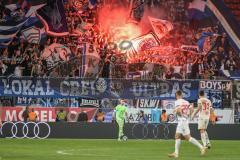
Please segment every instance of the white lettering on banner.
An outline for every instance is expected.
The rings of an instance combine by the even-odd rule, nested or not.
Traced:
[[[48,107],[52,107],[51,101],[52,100],[48,98],[46,103],[42,98],[41,101],[44,105],[45,102],[47,108]]]
[[[79,83],[76,81],[72,81],[71,80],[70,85],[72,88],[70,94],[71,96],[75,95],[79,95]]]
[[[50,81],[45,81],[46,87],[46,95],[54,95],[54,91],[55,90],[51,89],[50,85]]]
[[[134,96],[143,96],[148,97],[155,96],[155,95],[159,97],[175,97],[175,94],[177,90],[182,89],[184,98],[189,98],[191,94],[191,87],[192,87],[191,83],[183,83],[181,88],[179,83],[173,83],[173,85],[172,90],[170,87],[168,83],[155,83],[149,82],[151,83],[145,82],[133,82],[132,84],[133,88],[131,89],[133,92]],[[160,96],[159,94],[160,91]]]
[[[41,116],[41,121],[47,122],[48,121],[47,118],[47,111],[42,111],[40,112]]]
[[[230,90],[231,86],[231,83],[230,82],[224,83],[220,81],[200,81],[200,88],[203,89],[207,89],[222,90]]]
[[[3,121],[17,121],[17,115],[16,110],[12,111],[8,110],[6,110],[5,115],[5,120]]]
[[[136,107],[141,108],[156,108],[154,107],[159,106],[160,102],[160,100],[155,100],[143,99],[139,99],[138,98]]]
[[[9,108],[5,110],[2,116],[3,116],[4,121],[22,121],[24,120],[22,116],[23,113],[25,108],[19,107],[3,107],[3,109],[5,108]],[[35,109],[34,113],[35,112],[38,118],[37,119],[38,121],[47,122],[53,122],[55,121],[54,112],[55,109],[51,108],[53,109],[39,108],[35,108]]]
[[[229,109],[225,110],[217,109],[214,111],[218,118],[217,124],[233,124],[234,122],[234,117],[233,119],[234,113],[233,115],[233,110]],[[140,110],[144,111],[144,114],[147,115],[148,119],[148,123],[152,123],[152,118],[151,113],[152,109],[146,108],[140,109],[134,108],[130,108],[127,110],[129,117],[130,123],[137,123],[139,120],[139,114]],[[166,112],[168,116],[172,116],[168,118],[172,120],[170,121],[168,122],[170,123],[175,123],[177,122],[175,116],[175,114],[173,114],[173,109],[166,109]],[[195,123],[195,125],[198,121],[198,116],[196,116],[193,121],[190,121],[190,123]]]
[[[23,88],[23,93],[21,94],[26,95],[33,95],[33,93],[31,89],[30,88],[32,84],[32,81],[30,80],[22,80],[22,83],[24,87]]]
[[[2,79],[3,84],[4,88],[4,94],[12,94],[12,92],[9,88],[9,85],[7,80],[6,79]]]
[[[21,122],[22,121],[24,120],[22,115],[23,115],[24,110],[22,109],[18,114],[18,118]]]
[[[23,110],[21,110],[18,114],[16,110],[6,110],[5,114],[5,118],[4,121],[19,121],[17,120],[23,121],[23,116],[22,118]]]
[[[35,88],[34,95],[45,95],[45,92],[44,92],[42,84],[40,80],[37,80]]]
[[[22,86],[20,81],[18,80],[13,80],[12,83],[12,91],[13,93],[18,95],[21,94]]]
[[[35,112],[37,116],[37,120],[43,122],[54,122],[55,120],[53,117],[53,111],[49,110],[42,110],[40,111],[35,111]]]
[[[17,97],[17,103],[20,104],[30,104],[32,100],[32,98],[28,97]]]
[[[82,81],[82,93],[83,95],[87,95],[89,92],[89,88],[91,88],[87,86],[89,86],[89,82],[85,81]]]
[[[90,91],[93,96],[94,95],[96,94],[95,90],[97,89],[94,87],[95,81],[80,81],[82,82],[74,81],[62,81],[60,85],[60,92],[62,96],[75,96],[86,95],[91,94],[89,93]]]
[[[72,98],[71,101],[71,105],[69,106],[74,107],[79,107],[79,101],[74,98]]]
[[[47,81],[42,82],[41,80],[37,80],[35,84],[34,84],[32,80],[15,80],[9,81],[11,80],[2,79],[3,84],[4,88],[4,94],[8,95],[9,94],[22,95],[26,95],[30,96],[34,95],[38,96],[39,95],[54,95],[54,90],[52,90],[50,86],[50,82],[46,80]],[[43,86],[43,84],[44,82],[46,86]],[[46,92],[43,90],[46,89]]]
[[[128,118],[131,124],[132,123],[138,123],[139,121],[139,116],[140,110],[144,111],[144,115],[147,116],[148,120],[148,123],[151,123],[152,120],[151,115],[151,111],[152,109],[143,108],[143,109],[130,108],[129,107],[127,111],[128,113]]]
[[[98,100],[94,100],[82,99],[81,104],[81,106],[88,105],[92,106],[99,107],[99,101]]]
[[[49,111],[48,114],[48,121],[50,122],[54,122],[56,120],[53,116],[53,112],[51,111]]]
[[[183,89],[182,87],[184,97],[190,97],[191,95],[191,89],[190,91],[191,87],[191,83],[184,83],[183,85]],[[175,91],[175,93],[176,93],[176,92]]]

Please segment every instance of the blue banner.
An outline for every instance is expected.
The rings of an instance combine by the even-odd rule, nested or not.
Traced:
[[[66,79],[62,78],[13,78],[0,78],[0,96],[7,96],[41,98],[82,98],[105,99],[103,98],[114,99],[122,98],[131,99],[158,99],[162,100],[167,99],[175,99],[175,94],[177,90],[182,90],[184,98],[190,101],[197,101],[198,95],[199,81],[193,81],[189,80],[185,81],[173,80],[166,80],[168,81],[160,80],[155,81],[145,80],[140,81],[138,80],[108,79],[98,78],[100,79],[76,79],[70,78]]]
[[[204,90],[207,98],[209,98],[211,101],[214,109],[215,108],[225,108],[229,107],[230,109],[231,103],[231,93],[232,85],[231,81],[219,81],[215,80],[211,81],[207,81],[202,80],[199,84],[199,88],[200,90]]]

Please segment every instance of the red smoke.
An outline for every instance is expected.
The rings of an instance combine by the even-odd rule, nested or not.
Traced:
[[[118,7],[118,8],[113,9],[109,8],[111,7],[105,6],[99,11],[99,23],[100,29],[110,34],[111,38],[112,37],[115,42],[119,42],[123,40],[130,40],[139,36],[142,34],[141,29],[137,24],[131,23],[129,21],[129,10],[127,9]]]

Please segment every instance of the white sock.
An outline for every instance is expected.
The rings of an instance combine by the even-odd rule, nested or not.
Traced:
[[[189,140],[189,142],[193,144],[199,148],[200,149],[204,148],[203,147],[195,138],[191,137]]]
[[[175,154],[177,154],[178,156],[180,147],[181,141],[181,139],[176,139],[175,142]]]
[[[203,133],[201,133],[201,139],[204,147],[205,146],[207,145],[206,139],[206,135],[205,132]]]
[[[205,131],[206,144],[210,144],[210,139],[209,141],[208,133]]]

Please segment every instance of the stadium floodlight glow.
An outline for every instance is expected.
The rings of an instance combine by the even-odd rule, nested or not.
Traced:
[[[24,138],[35,139],[33,138],[43,139],[48,138],[51,132],[51,128],[49,124],[45,122],[27,122],[27,123],[19,121],[20,122],[13,122],[7,121],[9,122],[4,122],[0,131],[1,135],[6,138],[16,138],[20,139]],[[39,127],[42,125],[45,125],[48,129],[46,136],[39,136],[40,132],[43,128]],[[29,130],[32,129],[33,129],[33,136],[30,136],[29,134]],[[12,135],[10,136],[4,136],[4,132],[10,133]],[[4,127],[4,126],[8,125],[7,124],[13,125],[12,126],[8,128]],[[18,132],[20,133],[21,130],[23,136],[18,136]],[[31,123],[34,127],[30,127]],[[22,124],[22,127],[19,126],[19,124]]]

